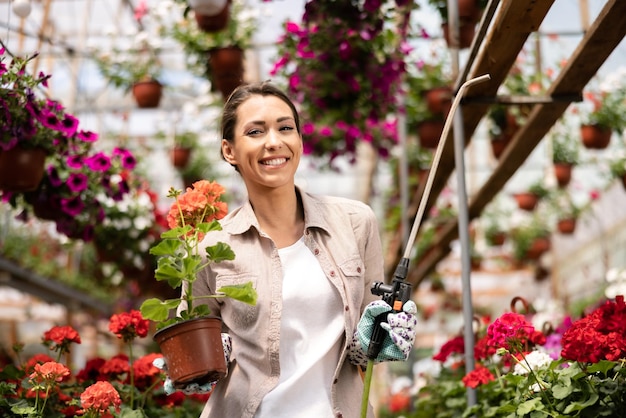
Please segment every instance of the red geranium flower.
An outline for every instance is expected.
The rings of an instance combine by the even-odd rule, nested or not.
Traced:
[[[80,344],[81,342],[80,336],[76,330],[70,326],[54,326],[48,331],[44,333],[43,339],[43,343],[52,350],[61,353],[69,353],[69,344],[74,343]]]
[[[143,318],[140,311],[136,310],[130,310],[132,311],[113,315],[110,319],[109,330],[115,334],[118,338],[123,339],[126,343],[132,340],[137,336],[144,338],[147,335],[149,327],[149,321]]]
[[[495,380],[495,378],[489,370],[485,367],[479,364],[475,369],[462,378],[462,381],[466,387],[472,388],[474,389],[481,385]]]
[[[120,412],[121,399],[119,394],[109,382],[101,381],[87,387],[80,397],[82,407],[84,408],[84,412],[91,411],[95,412],[98,414],[109,413],[112,406],[116,412]]]

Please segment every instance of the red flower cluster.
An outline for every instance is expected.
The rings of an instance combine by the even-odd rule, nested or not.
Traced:
[[[36,364],[33,373],[29,376],[32,382],[48,386],[56,382],[61,382],[70,376],[70,370],[62,364],[53,361],[40,364]]]
[[[474,389],[481,385],[495,380],[495,378],[488,368],[481,365],[477,365],[477,367],[469,373],[462,378],[462,381],[466,387],[469,387]]]
[[[77,331],[70,326],[56,326],[44,333],[43,339],[43,343],[52,350],[61,353],[65,353],[69,352],[69,344],[74,343],[80,344],[81,340]]]
[[[529,343],[542,345],[545,341],[545,336],[540,331],[536,331],[534,327],[523,315],[512,312],[507,312],[497,319],[487,329],[488,345],[500,348],[505,348],[511,351],[518,351],[522,347],[528,347]]]
[[[441,362],[445,362],[451,354],[457,353],[458,354],[462,354],[465,352],[464,347],[464,340],[463,336],[456,336],[445,343],[437,354],[433,356],[433,359]]]
[[[121,399],[119,394],[113,386],[109,382],[101,381],[89,386],[80,396],[81,404],[85,411],[95,412],[99,416],[108,416],[105,414],[110,414],[110,408],[113,407],[116,412],[120,412]]]
[[[205,180],[201,180],[193,183],[192,187],[188,187],[185,193],[177,197],[171,207],[167,217],[168,224],[170,228],[174,228],[189,225],[195,228],[199,223],[210,222],[215,219],[220,220],[228,213],[228,208],[225,202],[220,201],[221,196],[225,190],[219,183]]]
[[[125,312],[118,314],[114,314],[110,319],[109,326],[109,330],[119,338],[127,342],[132,340],[138,336],[143,338],[147,335],[149,327],[149,321],[143,318],[140,311],[136,310],[132,310],[129,312]]]
[[[601,360],[616,361],[626,356],[626,307],[623,294],[616,297],[615,301],[608,301],[603,305],[584,318],[574,322],[570,328],[563,334],[561,356],[566,359],[581,362],[596,363]]]

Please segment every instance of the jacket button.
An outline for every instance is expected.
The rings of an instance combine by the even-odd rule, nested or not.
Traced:
[[[335,277],[335,273],[336,274],[334,270],[330,272],[330,276],[333,277]]]
[[[336,417],[339,418],[343,418],[343,414],[341,413],[337,413]]]
[[[349,311],[349,306],[346,305],[345,307],[345,311]]]
[[[315,256],[316,255],[319,255],[319,249],[316,248],[314,251]]]
[[[361,273],[361,267],[357,267],[357,272],[360,273]]]

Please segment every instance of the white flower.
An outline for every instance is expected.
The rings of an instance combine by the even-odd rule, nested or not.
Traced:
[[[548,366],[552,361],[552,359],[547,353],[539,351],[533,351],[525,356],[525,358],[515,365],[514,370],[514,374],[519,375],[524,375],[528,374],[530,370],[536,371],[544,368]]]

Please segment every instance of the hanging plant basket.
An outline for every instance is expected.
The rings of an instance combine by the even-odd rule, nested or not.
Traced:
[[[441,86],[424,91],[424,98],[429,112],[435,115],[445,117],[450,109],[452,102],[452,89],[448,86]]]
[[[217,317],[206,317],[176,323],[159,330],[154,334],[154,339],[158,344],[168,366],[168,374],[175,387],[181,388],[191,383],[203,384],[222,379],[226,374],[226,367],[221,336],[222,321]]]
[[[475,22],[461,22],[459,29],[459,42],[458,49],[465,49],[470,47],[472,43],[475,36]],[[448,46],[451,47],[451,41],[450,28],[448,23],[442,23],[442,29],[444,38]]]
[[[230,18],[230,0],[188,0],[189,2],[190,8],[194,10],[195,19],[199,29],[208,33],[215,33],[224,30],[228,25]]]
[[[492,138],[490,142],[492,153],[495,159],[499,159],[511,141],[511,137],[504,135],[499,135],[499,136]]]
[[[156,108],[159,106],[162,95],[162,87],[161,83],[155,80],[137,81],[132,87],[132,93],[138,107],[141,108]]]
[[[558,186],[561,188],[565,187],[571,182],[573,168],[573,164],[567,163],[554,163],[553,167]]]
[[[0,190],[11,192],[24,192],[36,190],[43,177],[46,154],[44,150],[40,148],[24,148],[17,146],[5,151],[0,151]]]
[[[170,155],[171,161],[173,166],[179,169],[185,168],[189,163],[191,157],[192,149],[193,148],[174,146],[170,151]]]
[[[533,211],[536,207],[540,198],[535,194],[531,192],[521,192],[513,195],[516,201],[519,208],[526,211]]]
[[[209,50],[209,58],[208,63],[210,67],[211,81],[221,93],[225,101],[236,88],[243,83],[244,67],[244,52],[241,48],[235,47],[227,47],[223,48],[217,48]]]
[[[549,237],[536,237],[530,245],[525,254],[525,258],[529,260],[537,260],[546,252],[551,248],[551,242]]]
[[[577,219],[572,217],[573,218],[566,218],[558,220],[557,224],[557,228],[560,233],[566,235],[570,235],[574,233],[575,232]]]
[[[417,134],[419,141],[420,145],[424,148],[431,149],[436,149],[438,145],[440,138],[444,128],[445,122],[443,119],[429,119],[421,122],[417,125]]]
[[[611,139],[612,131],[610,128],[604,127],[597,125],[587,125],[583,124],[585,125],[581,125],[581,139],[584,146],[588,149],[603,149],[607,148],[609,144]]]

